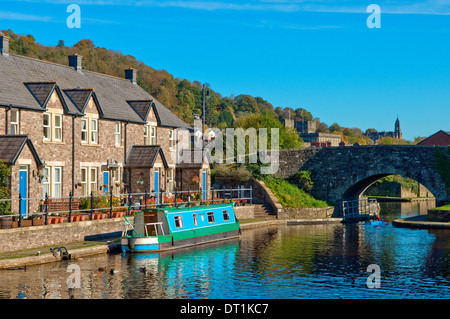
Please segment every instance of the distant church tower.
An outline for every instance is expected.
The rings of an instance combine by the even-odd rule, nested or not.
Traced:
[[[398,139],[402,139],[402,134],[400,126],[400,122],[397,116],[397,119],[395,123],[394,136],[394,137]]]

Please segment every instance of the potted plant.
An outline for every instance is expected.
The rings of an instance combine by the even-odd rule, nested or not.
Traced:
[[[2,216],[0,216],[0,220],[1,228],[4,229],[8,229],[12,227],[13,219],[13,217],[8,215],[11,215],[9,214],[5,214]]]
[[[42,216],[35,214],[31,216],[32,224],[33,226],[37,226],[44,225],[45,221],[42,217]]]

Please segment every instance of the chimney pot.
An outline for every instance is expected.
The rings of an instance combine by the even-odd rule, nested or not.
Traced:
[[[137,70],[132,68],[128,68],[130,69],[125,69],[125,77],[128,81],[129,79],[131,83],[136,84]]]
[[[6,56],[10,55],[9,54],[9,37],[0,32],[0,54]]]
[[[69,66],[72,67],[78,72],[82,73],[82,56],[81,56],[77,54],[73,54],[73,55],[68,56],[69,60]]]

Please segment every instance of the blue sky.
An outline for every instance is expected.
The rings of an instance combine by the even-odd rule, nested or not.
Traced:
[[[120,51],[134,56],[153,68],[166,70],[177,77],[209,83],[214,90],[226,96],[244,94],[263,97],[275,106],[304,107],[329,125],[336,122],[345,127],[373,128],[392,131],[397,115],[401,122],[404,138],[411,140],[416,136],[428,136],[441,129],[450,130],[450,0],[413,1],[308,0],[254,0],[232,1],[214,0],[156,1],[72,0],[22,1],[0,0],[0,29],[11,29],[18,34],[33,34],[38,42],[47,45],[55,45],[60,38],[69,46],[83,39],[92,39],[97,46]],[[69,15],[66,11],[68,4],[78,4],[81,9],[81,29],[69,29],[65,21]],[[365,22],[370,14],[365,10],[371,2],[381,7],[381,29],[370,29]]]

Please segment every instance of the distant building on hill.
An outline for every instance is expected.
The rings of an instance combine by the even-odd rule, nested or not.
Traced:
[[[303,140],[306,145],[319,147],[323,147],[338,146],[341,141],[341,134],[336,134],[316,132],[317,128],[316,121],[312,120],[304,120],[297,118],[293,119],[283,119],[282,122],[286,127],[290,127],[295,129]]]
[[[394,127],[394,131],[390,131],[386,132],[387,131],[375,132],[371,132],[366,135],[376,143],[379,139],[385,137],[389,137],[397,139],[403,139],[400,123],[398,116]]]
[[[450,146],[450,131],[445,131],[441,130],[426,138],[417,144],[418,145],[435,145],[446,146]]]

